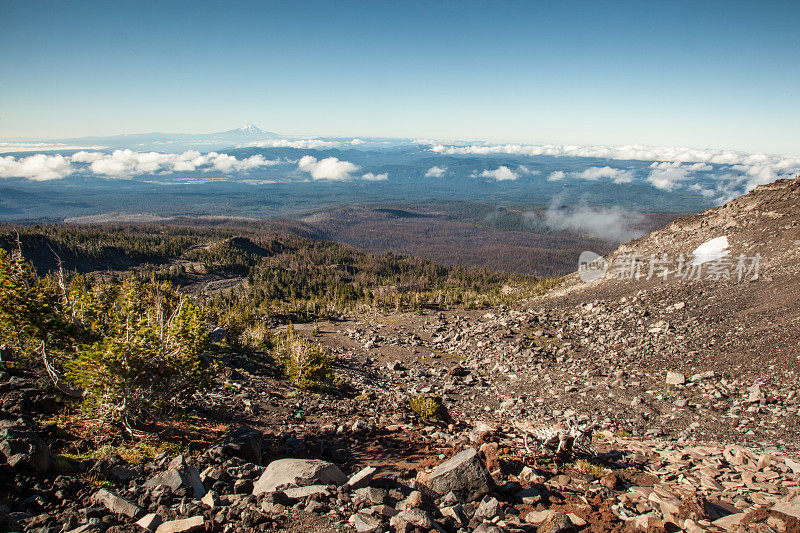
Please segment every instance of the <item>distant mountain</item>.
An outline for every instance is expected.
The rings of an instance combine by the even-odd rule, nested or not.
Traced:
[[[239,128],[214,134],[214,136],[232,136],[237,135],[241,136],[280,137],[280,135],[275,133],[263,130],[259,128],[250,122],[248,122]]]
[[[112,149],[123,148],[129,148],[133,150],[141,150],[170,151],[194,148],[201,150],[209,150],[236,146],[242,143],[260,140],[281,139],[282,135],[261,129],[249,122],[239,128],[220,132],[203,134],[165,133],[156,132],[136,134],[126,134],[107,136],[96,136],[53,140],[57,142],[79,145],[102,145]]]

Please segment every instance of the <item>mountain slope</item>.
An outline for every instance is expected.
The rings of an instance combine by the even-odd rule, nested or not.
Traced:
[[[794,178],[763,186],[723,206],[677,220],[666,227],[620,247],[607,257],[609,268],[606,277],[592,283],[585,283],[574,273],[562,287],[536,303],[567,310],[575,331],[582,334],[582,349],[633,362],[643,368],[682,371],[688,375],[711,370],[735,380],[770,382],[777,386],[796,379],[800,364],[799,334],[800,314],[800,180]],[[678,275],[678,259],[683,253],[687,264],[691,264],[692,252],[703,243],[724,236],[729,243],[729,255],[719,261],[709,261],[699,266],[701,279],[686,279]],[[667,275],[650,275],[651,256],[658,258],[663,254],[672,259]],[[616,266],[625,264],[633,276],[620,276]],[[742,256],[745,269],[740,277],[737,270]],[[640,280],[635,277],[637,263],[641,273]],[[627,262],[632,257],[640,258],[638,263]]]

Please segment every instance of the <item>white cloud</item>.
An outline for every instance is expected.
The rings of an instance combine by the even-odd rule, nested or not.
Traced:
[[[333,141],[326,141],[319,139],[302,139],[296,140],[278,139],[276,140],[265,140],[252,142],[242,145],[243,147],[280,148],[310,149],[329,148],[339,147],[340,143]],[[355,142],[351,141],[351,144],[360,144]],[[359,140],[354,138],[354,141]]]
[[[536,175],[540,174],[540,171],[531,169],[523,165],[519,165],[513,170],[506,165],[502,165],[493,170],[486,169],[479,173],[476,171],[471,174],[472,178],[481,177],[493,179],[500,181],[510,181],[517,180],[522,175]],[[429,172],[434,169],[438,169],[440,167],[433,167]]]
[[[33,180],[47,180],[63,178],[71,174],[87,171],[96,175],[110,177],[130,177],[136,175],[194,171],[198,170],[206,172],[213,170],[228,174],[248,171],[256,168],[275,165],[281,161],[265,159],[261,154],[242,159],[230,155],[213,152],[206,154],[191,150],[179,154],[151,152],[140,152],[124,149],[110,153],[81,151],[69,156],[38,154],[18,159],[11,156],[0,157],[0,177],[22,177]]]
[[[619,184],[626,183],[630,183],[634,177],[633,173],[629,170],[614,168],[609,166],[599,167],[593,166],[580,171],[572,171],[568,173],[561,171],[552,172],[548,177],[548,181],[560,181],[568,177],[572,178],[581,179],[592,181],[596,181],[602,179],[610,179],[615,183]]]
[[[359,145],[364,143],[365,141],[362,140],[358,138],[353,138],[350,142],[351,145]]]
[[[517,172],[521,175],[537,175],[541,174],[541,171],[537,170],[531,169],[529,167],[522,165],[518,165],[517,170]]]
[[[642,235],[643,231],[636,229],[636,225],[643,221],[643,216],[636,212],[623,210],[617,207],[607,208],[592,208],[582,202],[574,206],[560,207],[557,198],[550,206],[545,214],[545,221],[551,228],[589,234],[608,241],[623,242]]]
[[[640,145],[611,146],[545,145],[527,145],[509,144],[501,145],[475,144],[463,146],[436,144],[429,149],[437,153],[451,155],[494,155],[501,154],[525,156],[585,157],[618,160],[629,160],[663,162],[680,164],[685,163],[720,165],[728,165],[750,177],[743,186],[746,192],[758,185],[771,182],[779,178],[790,177],[800,172],[800,156],[790,155],[775,155],[716,149],[695,149],[669,146],[651,147]],[[655,176],[654,181],[664,187],[669,187],[677,173],[672,172],[669,176]],[[698,170],[689,168],[690,172]]]
[[[655,162],[650,165],[652,169],[647,179],[654,187],[662,190],[671,191],[679,187],[696,172],[713,170],[713,166],[703,163],[697,163],[686,165],[676,162]]]
[[[426,171],[424,177],[432,177],[439,178],[444,176],[447,172],[447,168],[445,167],[433,166]]]
[[[243,159],[223,153],[211,152],[203,154],[195,150],[189,150],[180,154],[152,152],[139,152],[126,149],[115,151],[111,154],[80,152],[73,156],[72,161],[90,163],[89,168],[94,174],[115,177],[127,177],[139,174],[149,174],[179,172],[187,172],[199,170],[206,172],[214,170],[227,174],[252,170],[259,167],[277,165],[279,161],[266,159],[260,155],[256,155]]]
[[[630,171],[607,166],[601,167],[596,167],[592,166],[580,172],[571,172],[569,176],[594,181],[604,178],[610,178],[615,183],[630,183],[634,177]]]
[[[43,181],[64,178],[72,172],[70,165],[69,159],[61,155],[36,154],[34,155],[18,159],[11,156],[0,157],[0,177],[6,178],[17,177],[25,178],[36,181]]]
[[[365,180],[372,181],[384,181],[388,179],[388,175],[387,173],[375,174],[371,172],[364,174],[361,178]]]
[[[209,164],[211,154],[205,155],[195,150],[189,150],[179,155],[172,163],[172,170],[176,172],[186,172],[195,171],[198,167],[202,167]]]
[[[309,173],[314,180],[332,180],[339,181],[351,179],[351,173],[355,172],[361,168],[351,162],[340,160],[335,157],[330,157],[319,160],[312,156],[306,155],[301,158],[298,162],[298,168],[303,171]]]
[[[484,170],[479,174],[473,174],[476,178],[477,176],[494,179],[498,181],[502,181],[515,180],[519,178],[519,174],[513,171],[506,166],[503,165],[494,170]]]
[[[81,151],[72,155],[69,159],[73,162],[84,163],[91,163],[108,155],[101,152],[93,152]]]

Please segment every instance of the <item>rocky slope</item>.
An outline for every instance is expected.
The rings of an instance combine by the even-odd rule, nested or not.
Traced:
[[[58,416],[60,398],[33,374],[16,370],[0,373],[0,503],[0,530],[55,531],[510,531],[800,531],[800,390],[797,347],[800,184],[795,179],[763,187],[727,205],[680,221],[622,247],[610,256],[612,274],[615,260],[630,253],[642,258],[640,279],[611,276],[587,285],[575,276],[551,294],[507,308],[362,315],[345,321],[296,326],[297,331],[339,355],[337,372],[346,384],[338,394],[300,394],[259,367],[235,357],[222,358],[226,370],[192,419],[226,413],[225,425],[178,451],[124,458],[121,453],[66,455],[66,450],[88,446]],[[727,236],[733,268],[739,255],[761,256],[759,276],[706,279],[712,262],[704,263],[701,280],[648,275],[650,254],[688,257],[701,243]],[[426,399],[436,417],[426,418],[409,407]]]

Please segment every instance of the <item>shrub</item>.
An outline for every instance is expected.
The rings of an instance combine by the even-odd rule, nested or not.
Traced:
[[[575,467],[581,472],[592,476],[596,478],[601,478],[610,471],[602,466],[593,464],[588,461],[584,459],[580,459],[575,462]]]
[[[446,412],[443,404],[441,398],[437,396],[433,397],[428,397],[421,395],[411,395],[409,398],[409,404],[412,411],[423,421],[433,419],[445,420],[446,416]]]
[[[290,325],[285,332],[278,334],[275,341],[275,348],[276,360],[283,364],[287,379],[296,386],[302,389],[328,389],[339,385],[339,381],[334,374],[332,367],[333,363],[336,359],[335,355],[331,354],[323,347],[300,337],[295,333],[294,328]]]
[[[201,357],[207,341],[202,313],[191,300],[181,297],[169,283],[144,282],[132,275],[124,279],[114,298],[98,298],[110,291],[90,290],[82,295],[96,318],[90,325],[96,341],[80,347],[76,356],[65,364],[69,378],[85,389],[87,408],[99,416],[125,422],[152,420],[182,409],[196,391],[207,386],[210,379],[210,367]]]

